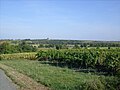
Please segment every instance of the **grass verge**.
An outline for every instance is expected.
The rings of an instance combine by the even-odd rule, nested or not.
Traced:
[[[103,76],[93,75],[90,73],[75,72],[69,69],[65,68],[56,67],[45,64],[41,64],[41,63],[37,61],[21,60],[2,60],[4,61],[0,61],[3,64],[13,68],[17,71],[26,75],[32,78],[36,81],[45,85],[46,86],[50,87],[53,90],[117,90],[117,89],[119,90],[118,85],[119,87],[119,81],[117,77],[111,76]],[[36,90],[38,89],[34,89],[32,90]],[[28,85],[29,87],[29,84]],[[31,84],[30,85],[31,87]]]
[[[13,82],[17,85],[17,89],[20,90],[48,90],[48,88],[39,83],[35,82],[34,80],[27,76],[21,73],[20,73],[14,69],[10,67],[0,63],[0,68],[4,70],[8,77],[9,76],[11,78]]]

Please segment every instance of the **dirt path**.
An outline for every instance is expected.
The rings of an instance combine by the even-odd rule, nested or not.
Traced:
[[[2,68],[10,78],[12,78],[13,81],[19,86],[21,87],[17,90],[51,90],[47,87],[45,87],[45,86],[34,81],[34,80],[27,76],[21,73],[20,73],[14,69],[5,65],[1,64],[0,63],[0,68]],[[0,90],[4,90],[4,89],[1,89]],[[6,90],[7,90],[9,89],[5,89]],[[14,90],[16,89],[11,89]]]
[[[0,69],[0,90],[17,90],[16,85],[15,87],[15,83],[14,85],[11,80],[5,75],[4,71]]]

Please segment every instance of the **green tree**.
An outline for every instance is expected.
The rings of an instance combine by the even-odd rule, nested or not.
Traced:
[[[19,52],[18,46],[14,45],[9,44],[11,43],[5,42],[1,44],[0,45],[0,53],[2,54],[6,54]]]
[[[75,49],[79,49],[80,48],[76,43],[73,48]]]
[[[55,46],[57,50],[62,49],[62,45],[57,45]]]
[[[25,42],[21,42],[23,43],[19,44],[19,49],[23,52],[30,52],[38,50],[37,49],[37,48],[30,45]]]
[[[7,42],[5,42],[1,44],[0,47],[0,53],[2,54],[6,54],[11,53],[11,47],[9,43]]]
[[[39,44],[38,48],[43,48],[45,46],[43,44]]]

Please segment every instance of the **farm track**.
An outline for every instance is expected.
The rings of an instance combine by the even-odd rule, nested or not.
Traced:
[[[21,73],[20,73],[14,69],[8,66],[1,64],[0,63],[0,68],[4,70],[5,72],[13,81],[15,83],[19,86],[18,90],[51,90],[47,87],[45,87],[45,86],[34,81],[34,80],[27,76]]]
[[[10,80],[10,78],[5,75],[4,71],[0,69],[0,90],[17,90],[17,88],[15,84]]]

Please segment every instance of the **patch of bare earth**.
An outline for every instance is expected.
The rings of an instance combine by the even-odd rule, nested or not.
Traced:
[[[6,73],[14,82],[15,83],[20,87],[17,89],[22,90],[51,90],[47,87],[46,87],[43,85],[39,83],[38,83],[29,77],[21,73],[20,73],[14,69],[8,66],[1,64],[0,63],[0,68],[2,68]]]

